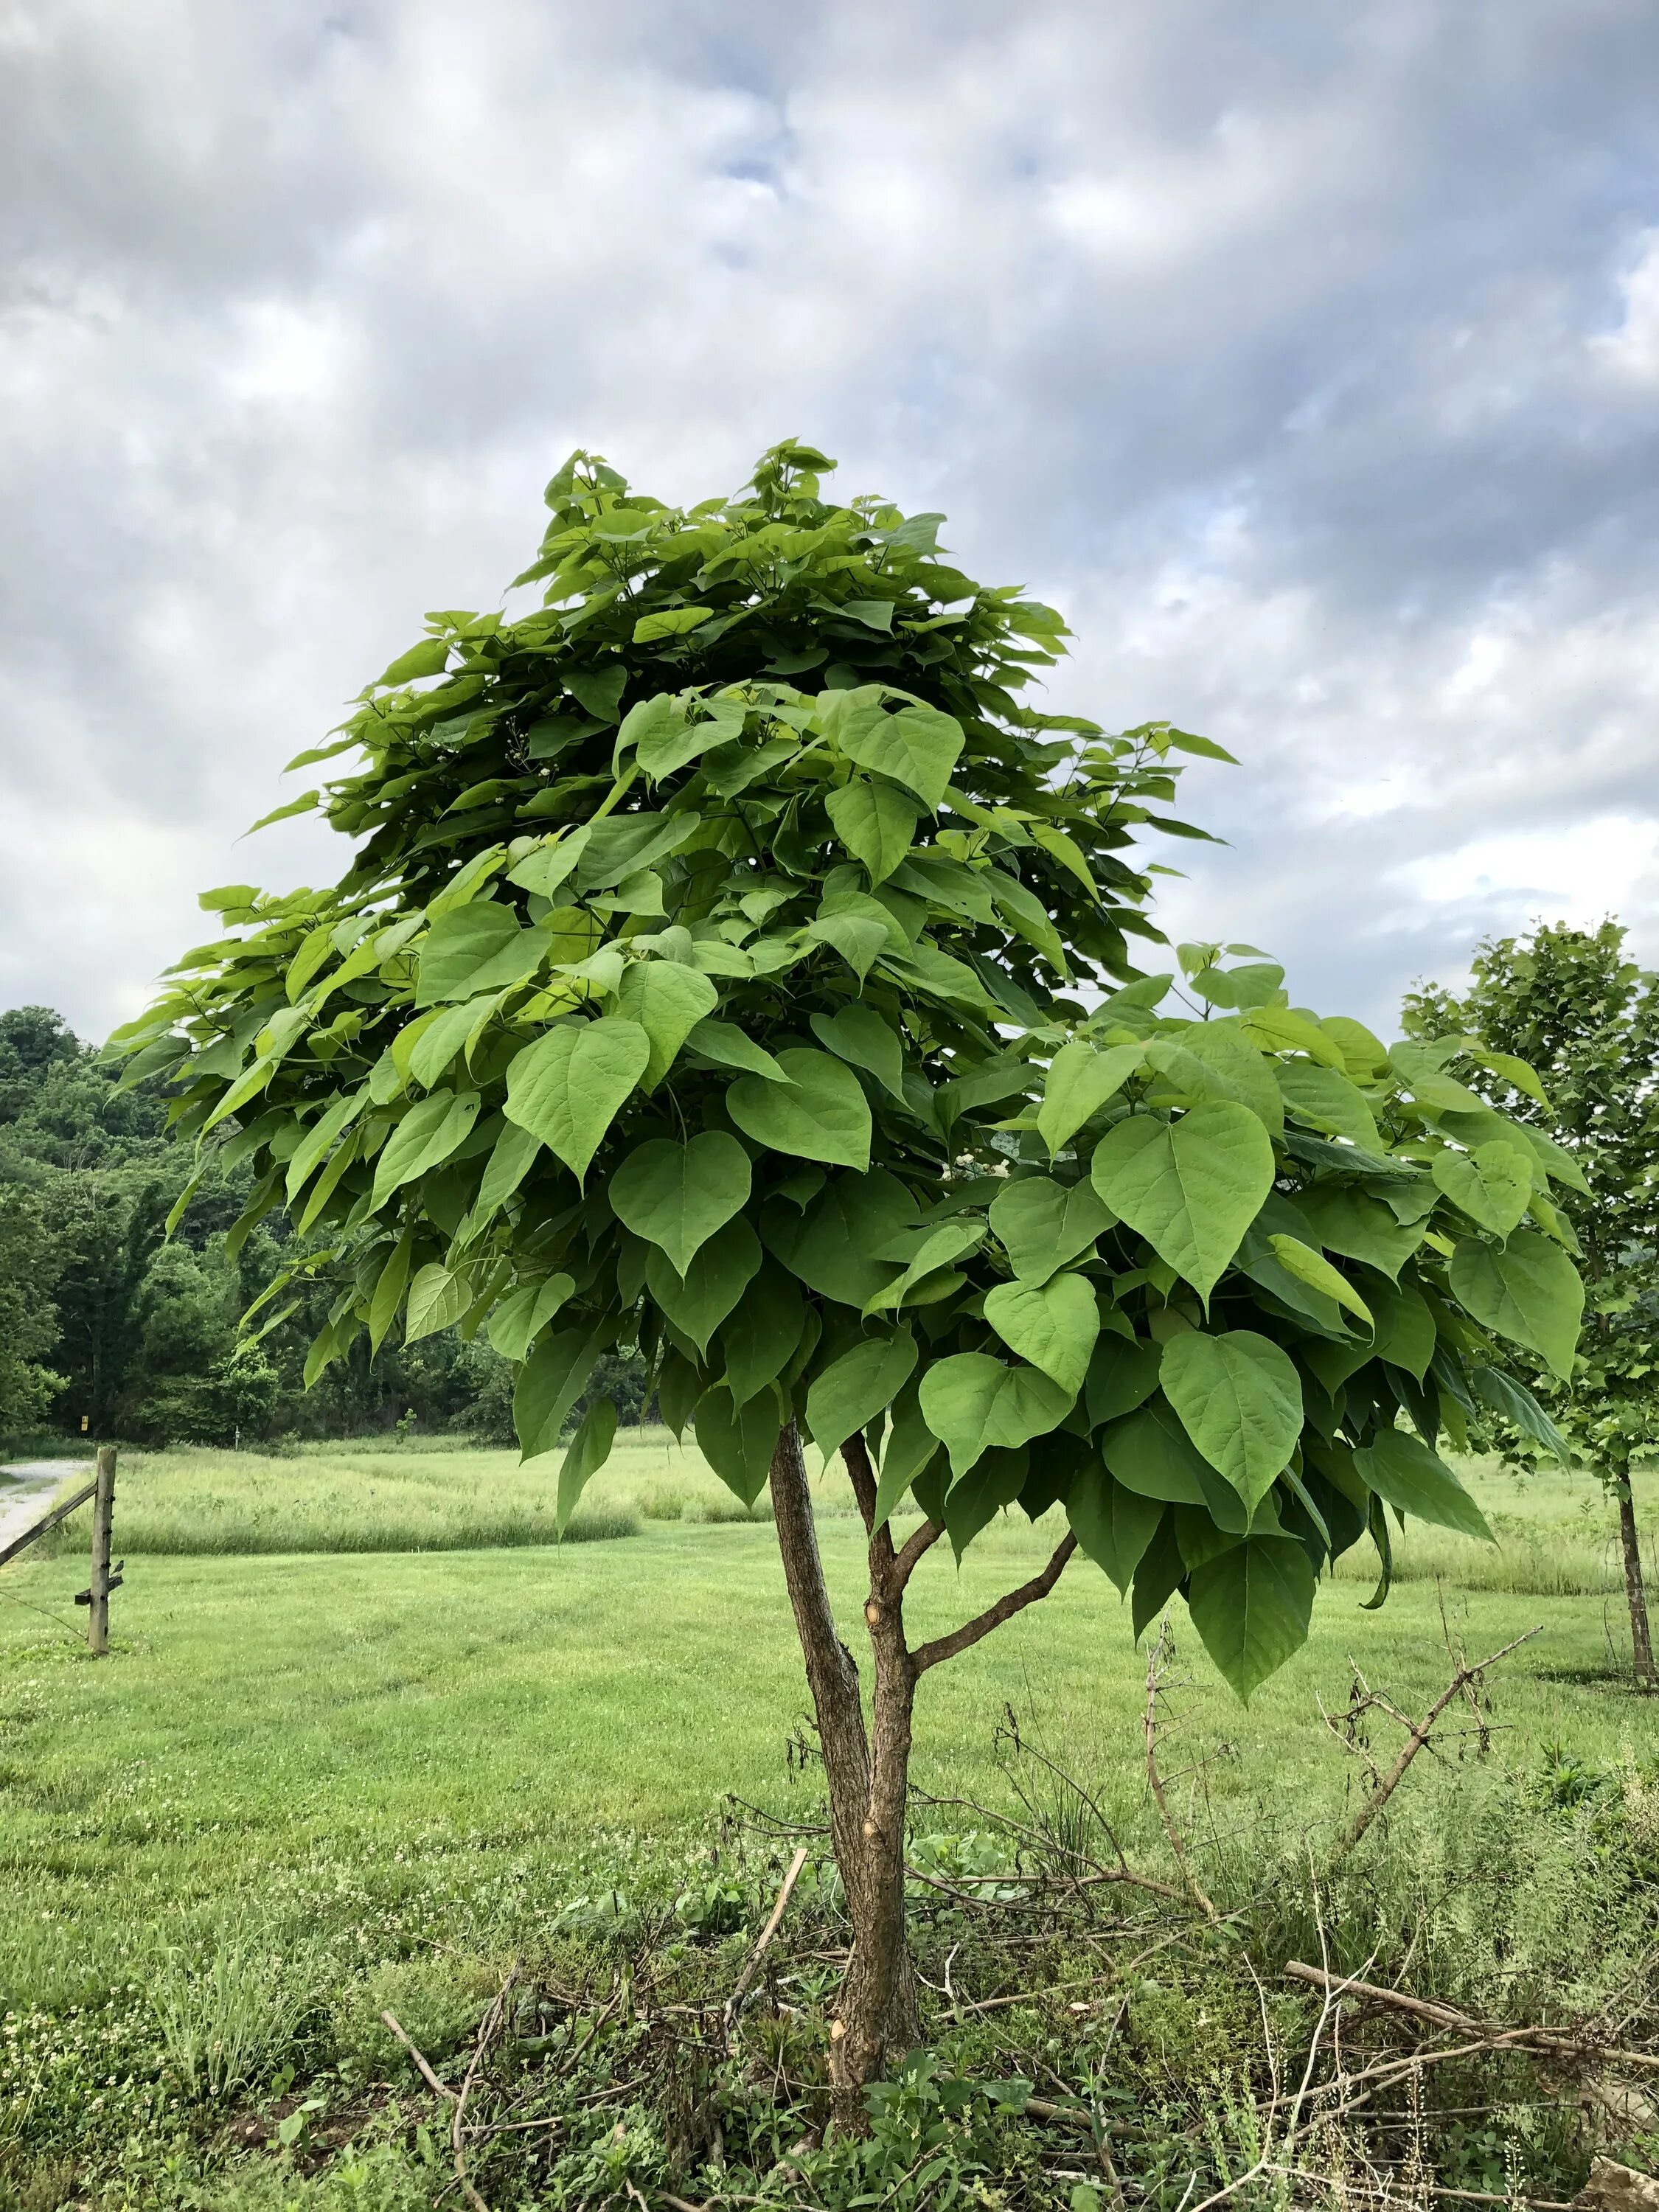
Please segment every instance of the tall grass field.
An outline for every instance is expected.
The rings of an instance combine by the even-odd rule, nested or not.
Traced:
[[[412,1438],[303,1444],[290,1457],[189,1447],[156,1452],[123,1450],[119,1462],[118,1522],[120,1548],[130,1556],[453,1551],[540,1546],[556,1542],[556,1454],[521,1467],[514,1451]],[[1460,1468],[1496,1534],[1494,1546],[1413,1522],[1394,1544],[1395,1578],[1404,1583],[1439,1579],[1460,1588],[1542,1595],[1610,1595],[1623,1589],[1615,1512],[1600,1485],[1587,1475],[1504,1468],[1492,1461],[1470,1460]],[[766,1519],[766,1498],[748,1510],[708,1468],[692,1443],[655,1427],[623,1430],[565,1534],[565,1542],[635,1536],[646,1522],[723,1523]],[[813,1479],[819,1516],[843,1516],[854,1510],[839,1462]],[[1337,1564],[1339,1582],[1376,1581],[1377,1556],[1367,1539]],[[89,1539],[89,1515],[83,1510],[50,1540],[56,1551],[80,1552]],[[1649,1576],[1659,1581],[1659,1540],[1649,1527]]]

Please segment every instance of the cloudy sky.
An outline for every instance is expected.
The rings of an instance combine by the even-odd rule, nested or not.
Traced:
[[[328,833],[290,824],[235,842],[282,795],[277,772],[441,607],[493,605],[539,536],[541,483],[573,445],[596,447],[646,489],[688,501],[738,484],[763,446],[795,433],[840,456],[840,486],[946,512],[962,564],[1049,597],[1079,634],[1050,699],[1117,727],[1162,714],[1220,739],[1244,765],[1194,771],[1186,810],[1230,842],[1176,848],[1165,927],[1273,947],[1301,1001],[1388,1024],[1413,976],[1456,975],[1481,932],[1617,911],[1659,959],[1659,13],[1641,0],[800,0],[788,9],[690,0],[0,0],[0,1005],[46,1000],[100,1036],[200,929],[194,891],[224,880],[325,880],[342,863]]]

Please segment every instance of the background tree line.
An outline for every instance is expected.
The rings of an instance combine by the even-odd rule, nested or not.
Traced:
[[[280,1210],[265,1214],[231,1255],[224,1237],[247,1203],[252,1173],[245,1164],[209,1177],[189,1201],[171,1239],[166,1224],[191,1173],[191,1151],[167,1139],[165,1087],[143,1081],[128,1089],[53,1010],[33,1006],[0,1013],[0,1447],[16,1448],[35,1436],[82,1432],[148,1443],[256,1443],[286,1436],[342,1436],[390,1429],[412,1412],[420,1431],[451,1430],[511,1442],[511,1369],[483,1337],[465,1343],[453,1328],[408,1345],[387,1343],[371,1364],[362,1343],[306,1392],[301,1382],[306,1348],[325,1316],[331,1290],[316,1285],[289,1320],[251,1348],[237,1349],[238,1318],[279,1267],[293,1230]],[[638,1412],[638,1377],[611,1377],[611,1393]]]

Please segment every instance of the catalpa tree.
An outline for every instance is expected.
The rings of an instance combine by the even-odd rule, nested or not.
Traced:
[[[134,1073],[171,1077],[178,1133],[258,1164],[246,1226],[280,1202],[312,1245],[266,1294],[270,1327],[297,1275],[335,1287],[309,1376],[366,1335],[479,1328],[519,1367],[514,1412],[526,1458],[556,1454],[562,1517],[607,1456],[617,1413],[602,1396],[564,1433],[599,1356],[637,1346],[664,1415],[745,1502],[767,1486],[814,1707],[853,1943],[829,2055],[843,2109],[916,2022],[904,1924],[903,1839],[913,1701],[921,1678],[1048,1594],[1078,1549],[1127,1597],[1137,1635],[1179,1594],[1220,1670],[1246,1697],[1304,1640],[1320,1570],[1370,1530],[1388,1570],[1390,1510],[1483,1534],[1482,1517],[1436,1449],[1460,1425],[1495,1329],[1566,1370],[1581,1297],[1545,1188],[1571,1165],[1538,1127],[1510,1122],[1444,1072],[1450,1045],[1383,1046],[1360,1024],[1291,1007],[1279,968],[1244,946],[1182,948],[1183,982],[1137,968],[1151,871],[1132,856],[1143,832],[1198,835],[1169,817],[1179,756],[1219,750],[1160,723],[1121,735],[1024,703],[1066,635],[1054,611],[949,566],[933,517],[821,496],[822,455],[791,443],[769,453],[744,495],[682,511],[635,494],[599,458],[579,453],[553,478],[533,613],[438,613],[313,762],[356,752],[361,763],[279,812],[319,806],[356,848],[334,889],[265,897],[240,884],[207,895],[227,933],[185,956],[158,1006],[120,1036]],[[1005,1509],[1063,1527],[1042,1573],[950,1633],[913,1647],[904,1621],[909,1582],[941,1539],[957,1557]],[[868,1534],[868,1714],[820,1572],[802,1444],[842,1456]]]

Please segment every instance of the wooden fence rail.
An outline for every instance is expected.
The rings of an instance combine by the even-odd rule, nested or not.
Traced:
[[[108,1601],[110,1591],[121,1585],[121,1562],[112,1567],[112,1510],[117,1455],[114,1446],[99,1447],[94,1480],[52,1507],[43,1516],[0,1548],[0,1566],[5,1565],[33,1542],[70,1516],[90,1499],[94,1505],[89,1589],[77,1595],[76,1603],[88,1606],[88,1648],[94,1656],[104,1656],[108,1650]]]

